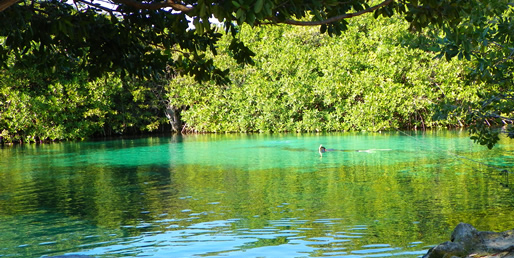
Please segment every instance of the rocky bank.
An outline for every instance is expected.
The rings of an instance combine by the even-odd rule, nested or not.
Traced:
[[[460,223],[455,228],[451,236],[451,241],[448,241],[431,248],[423,258],[450,258],[454,257],[485,258],[514,258],[514,230],[511,230],[499,233],[495,232],[479,231],[469,224],[464,223]]]

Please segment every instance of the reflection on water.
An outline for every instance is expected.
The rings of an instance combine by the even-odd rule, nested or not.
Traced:
[[[448,239],[452,229],[461,221],[473,224],[480,230],[503,231],[514,227],[514,192],[511,187],[505,187],[506,177],[491,166],[512,170],[514,145],[506,141],[491,151],[470,142],[466,135],[455,132],[436,132],[408,136],[396,134],[252,135],[206,135],[163,137],[113,141],[14,146],[0,149],[0,257],[34,257],[65,254],[85,254],[97,257],[125,257],[138,256],[161,257],[376,257],[393,256],[416,257],[424,254],[429,247]],[[345,152],[326,152],[321,159],[318,153],[319,144]]]
[[[183,229],[178,229],[171,231],[148,232],[138,237],[128,239],[120,244],[94,248],[80,254],[99,255],[110,254],[155,256],[160,257],[191,257],[196,255],[207,256],[240,257],[297,257],[320,256],[354,256],[364,257],[370,255],[375,256],[379,255],[383,256],[420,255],[426,253],[420,242],[413,242],[403,248],[393,247],[388,244],[375,244],[361,245],[358,239],[366,237],[367,228],[361,225],[356,227],[346,226],[346,231],[333,231],[332,225],[337,224],[338,219],[322,219],[314,221],[300,220],[293,218],[269,221],[269,226],[257,229],[244,228],[238,228],[240,220],[220,220],[193,224]],[[307,225],[311,223],[320,224],[324,229],[324,236],[310,236],[310,231],[315,229]],[[173,221],[168,221],[167,224],[173,227]]]

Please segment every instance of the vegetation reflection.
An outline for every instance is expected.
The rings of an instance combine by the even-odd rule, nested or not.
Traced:
[[[485,152],[466,148],[439,135],[433,139],[425,135],[423,140],[431,144],[438,144],[480,164],[433,150],[418,153],[416,147],[400,142],[403,149],[373,153],[343,152],[320,158],[315,150],[307,153],[311,163],[307,168],[298,160],[291,159],[288,166],[265,168],[259,167],[262,161],[241,160],[239,164],[230,159],[209,165],[190,163],[160,163],[161,158],[155,155],[153,164],[132,165],[127,159],[125,166],[115,157],[126,155],[118,151],[128,149],[147,157],[153,148],[170,151],[161,155],[178,159],[190,157],[180,151],[187,146],[181,141],[155,140],[147,146],[136,141],[123,143],[115,148],[100,144],[56,144],[54,148],[15,147],[0,153],[14,162],[0,174],[0,221],[5,222],[0,231],[8,233],[7,227],[15,227],[27,233],[27,238],[11,234],[2,234],[0,248],[32,245],[24,249],[44,256],[45,242],[60,250],[73,250],[90,242],[107,244],[115,238],[135,236],[153,232],[163,232],[187,228],[198,223],[231,220],[230,229],[237,234],[240,229],[257,230],[280,228],[309,239],[327,236],[347,235],[350,228],[361,226],[364,237],[352,237],[352,245],[385,244],[405,248],[415,241],[430,245],[446,240],[450,230],[460,221],[473,224],[479,229],[501,231],[514,226],[514,201],[512,188],[501,186],[502,176],[486,165],[500,160],[505,164],[512,164],[512,158],[497,153],[512,153],[512,145],[500,145],[501,150]],[[279,245],[292,240],[283,235],[241,246],[242,250],[254,246]],[[189,144],[206,144],[206,148],[217,149],[212,144],[228,145],[236,143],[228,141],[233,135],[210,143],[194,140]],[[260,145],[246,150],[264,159],[269,158],[265,152],[259,152]],[[303,152],[281,150],[284,159],[292,153],[301,156]],[[77,230],[84,234],[71,241],[68,235]],[[214,151],[210,158],[225,159],[223,155]],[[22,163],[17,156],[33,157]],[[104,157],[96,163],[91,157]],[[224,227],[218,234],[227,234]],[[204,155],[200,147],[197,155]],[[337,166],[329,162],[337,159]],[[85,239],[89,235],[96,239]],[[294,146],[290,149],[302,149]]]

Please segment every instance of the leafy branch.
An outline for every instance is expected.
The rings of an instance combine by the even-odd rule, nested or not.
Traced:
[[[504,130],[509,138],[514,138],[514,127],[512,126],[514,123],[513,109],[514,105],[514,92],[510,92],[494,96],[493,96],[483,102],[480,108],[474,110],[470,110],[466,118],[467,122],[470,123],[469,132],[472,136],[471,137],[475,142],[487,146],[490,150],[499,140],[499,135],[501,131],[496,129],[497,126],[506,126]]]
[[[183,12],[187,12],[191,11],[194,7],[189,7],[183,4],[178,3],[175,1],[171,0],[167,0],[160,2],[145,3],[134,0],[113,0],[114,3],[119,3],[124,4],[137,9],[156,10],[164,8],[171,8],[175,10]]]
[[[349,13],[336,16],[324,20],[316,21],[299,21],[295,20],[287,19],[283,21],[279,21],[275,18],[272,20],[278,23],[282,23],[286,24],[302,26],[314,26],[325,25],[337,22],[346,19],[362,15],[376,10],[387,5],[391,4],[394,0],[385,0],[385,1],[379,4],[363,10],[353,13]]]

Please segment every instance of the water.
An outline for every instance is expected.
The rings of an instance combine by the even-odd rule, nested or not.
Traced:
[[[196,135],[38,145],[7,146],[0,149],[0,257],[38,257],[68,254],[79,254],[97,257],[381,257],[389,256],[420,257],[432,246],[448,240],[452,230],[460,222],[467,222],[482,230],[502,231],[514,228],[514,192],[512,186],[506,186],[508,179],[492,166],[512,171],[514,162],[514,142],[506,140],[492,150],[473,144],[465,133],[443,132],[415,133],[410,137],[400,133],[373,134],[369,133],[295,135]],[[329,152],[320,157],[317,150],[321,143],[326,147],[345,151]]]

